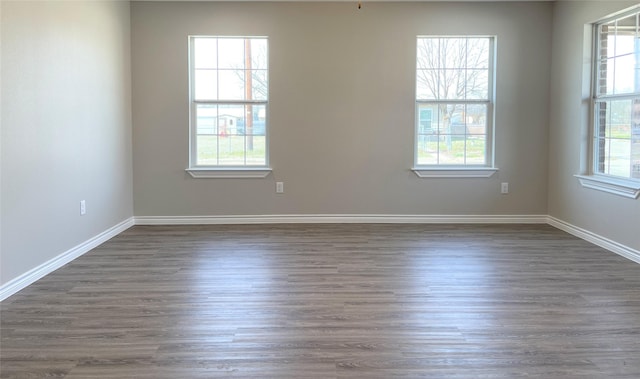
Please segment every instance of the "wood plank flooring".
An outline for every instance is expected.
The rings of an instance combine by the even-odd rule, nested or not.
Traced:
[[[0,311],[0,378],[305,378],[640,378],[640,265],[546,225],[398,225],[350,224],[340,225],[135,226],[3,302]]]

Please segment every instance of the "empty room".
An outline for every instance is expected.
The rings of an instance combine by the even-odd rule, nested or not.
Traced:
[[[0,209],[0,378],[500,378],[640,378],[640,5],[637,1],[523,0],[427,1],[21,1],[1,0],[0,5]]]

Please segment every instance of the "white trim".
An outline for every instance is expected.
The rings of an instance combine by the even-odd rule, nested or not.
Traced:
[[[372,215],[364,214],[360,215],[352,214],[311,214],[309,215],[241,215],[197,216],[149,216],[135,217],[136,225],[186,225],[209,224],[279,224],[302,223],[423,223],[427,224],[442,223],[451,224],[458,223],[481,224],[508,224],[512,223],[543,224],[547,222],[547,215]]]
[[[547,223],[550,225],[566,232],[617,254],[635,262],[640,264],[640,251],[634,249],[604,237],[561,220],[551,216],[548,216]]]
[[[0,302],[45,276],[88,252],[103,243],[135,225],[182,225],[205,224],[255,224],[298,223],[393,223],[454,224],[458,223],[477,224],[548,224],[635,262],[640,263],[640,251],[634,249],[563,221],[551,216],[543,215],[352,215],[336,215],[319,214],[315,215],[251,215],[219,216],[146,216],[129,218],[33,269],[6,283],[0,287]]]
[[[269,110],[269,90],[270,76],[269,55],[269,36],[256,36],[244,35],[232,36],[210,35],[188,35],[188,70],[189,98],[189,166],[186,170],[193,178],[265,178],[271,170],[268,166],[270,153]],[[249,104],[256,105],[264,105],[265,109],[265,167],[246,167],[242,166],[238,168],[221,166],[205,167],[197,167],[197,106],[200,104],[222,105],[226,104],[235,105]],[[263,40],[267,43],[266,56],[266,68],[256,69],[266,71],[266,98],[258,100],[227,100],[219,98],[219,82],[216,86],[216,100],[197,100],[195,96],[195,40],[201,38],[216,39],[216,51],[219,47],[218,41],[222,39],[251,40]],[[219,72],[220,68],[217,61],[214,71]],[[244,152],[246,157],[246,148]]]
[[[271,168],[189,168],[185,170],[194,178],[266,178],[272,170]]]
[[[480,168],[472,168],[468,167],[462,168],[433,168],[415,167],[411,169],[419,178],[489,178],[500,169],[496,168],[488,168],[484,167]]]
[[[32,269],[4,284],[0,288],[0,301],[2,301],[45,276],[67,264],[129,228],[135,225],[135,219],[131,217],[119,223],[103,232],[72,248],[44,263]]]
[[[420,105],[465,104],[482,104],[486,105],[487,112],[485,117],[487,121],[485,138],[485,162],[490,162],[491,166],[495,164],[495,131],[496,119],[495,115],[497,86],[496,87],[497,67],[497,35],[475,35],[471,34],[455,35],[416,35],[416,50],[414,89],[414,93],[416,101],[414,112],[414,165],[418,166],[418,159],[419,151],[418,147],[419,139],[419,113]],[[467,41],[476,38],[486,38],[489,43],[487,75],[487,95],[486,99],[465,100],[466,99],[430,99],[422,98],[418,99],[418,72],[421,70],[438,70],[438,68],[419,67],[418,57],[419,51],[419,41],[429,39],[436,39],[439,41],[445,39],[463,39]],[[485,175],[475,175],[471,173],[465,174],[454,174],[446,175],[434,173],[429,173],[427,169],[418,167],[412,170],[421,178],[466,178],[489,177],[493,175],[492,173]],[[468,84],[464,83],[465,89]]]
[[[633,199],[637,199],[640,194],[640,182],[630,180],[618,179],[595,175],[574,175],[583,187],[601,191],[629,198]]]

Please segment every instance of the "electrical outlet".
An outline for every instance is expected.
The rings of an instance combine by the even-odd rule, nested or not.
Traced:
[[[276,182],[276,193],[284,193],[284,186],[283,182]]]
[[[501,182],[501,193],[504,194],[508,194],[509,192],[509,184],[507,182],[503,182],[502,184]]]
[[[81,200],[80,203],[80,215],[85,215],[86,213],[86,204],[85,200]]]

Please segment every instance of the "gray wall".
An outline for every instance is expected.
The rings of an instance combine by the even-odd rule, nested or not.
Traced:
[[[1,89],[2,93],[1,116],[2,127],[1,174],[1,260],[0,283],[4,284],[132,216],[131,104],[130,87],[130,4],[122,2],[17,2],[1,1]],[[79,202],[86,199],[88,212],[84,217],[79,215]]]
[[[517,3],[365,3],[359,12],[355,2],[335,3],[215,3],[134,2],[131,7],[132,31],[134,214],[138,216],[301,214],[433,214],[526,215],[547,213],[547,156],[552,4],[547,2]],[[497,35],[497,75],[496,163],[501,171],[489,179],[420,179],[410,170],[413,160],[415,57],[416,35],[465,34]],[[270,46],[270,159],[274,172],[266,179],[193,179],[184,171],[188,163],[188,94],[187,35],[269,35]],[[511,193],[506,196],[499,194],[500,181],[509,181]],[[284,181],[286,193],[276,196],[274,181]]]
[[[584,171],[587,140],[588,59],[584,58],[584,25],[634,2],[430,3],[366,3],[359,12],[353,3],[177,3],[122,2],[1,2],[0,6],[1,28],[1,159],[0,285],[5,283],[132,216],[166,216],[269,214],[548,214],[639,250],[640,202],[582,188],[573,175]],[[498,36],[496,162],[501,171],[489,179],[418,179],[410,170],[413,158],[415,36],[424,34],[482,34]],[[188,159],[187,38],[188,34],[263,35],[270,36],[270,125],[272,174],[266,179],[194,179],[185,173]],[[499,182],[510,181],[511,194],[499,195]],[[275,195],[274,181],[285,181],[285,195]],[[88,215],[79,216],[79,200],[87,200]],[[131,103],[134,107],[133,154],[131,136]]]
[[[554,11],[551,86],[551,102],[549,148],[549,203],[548,212],[552,216],[640,251],[640,201],[629,199],[614,195],[581,187],[578,181],[573,175],[583,173],[588,167],[587,158],[589,125],[590,61],[588,51],[590,44],[589,28],[585,29],[585,24],[591,23],[608,15],[636,4],[636,1],[620,1],[576,2],[567,1],[556,4]]]

